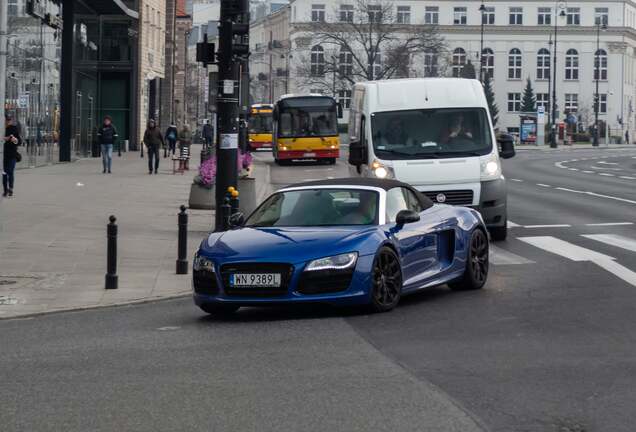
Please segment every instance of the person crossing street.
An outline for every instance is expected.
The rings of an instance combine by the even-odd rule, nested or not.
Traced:
[[[160,148],[165,145],[163,134],[156,125],[155,121],[152,119],[148,121],[148,125],[143,138],[143,142],[147,148],[149,174],[153,174],[153,167],[154,169],[154,174],[157,174],[160,160]],[[153,158],[154,160],[154,167],[153,164]]]

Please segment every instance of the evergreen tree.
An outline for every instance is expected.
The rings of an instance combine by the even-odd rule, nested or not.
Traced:
[[[530,78],[527,78],[527,83],[524,92],[522,101],[521,112],[528,113],[532,113],[536,112],[536,99],[534,95],[534,90],[533,90]]]
[[[498,113],[499,111],[496,103],[495,98],[494,92],[492,86],[492,81],[487,73],[486,75],[485,73],[483,85],[485,94],[487,100],[489,112],[493,123],[493,127],[497,125],[498,119]]]
[[[461,78],[474,79],[476,78],[476,71],[474,66],[469,59],[468,61],[461,70],[460,75]]]

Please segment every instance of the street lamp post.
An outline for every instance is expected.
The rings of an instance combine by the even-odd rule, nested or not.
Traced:
[[[552,89],[551,131],[551,137],[550,148],[557,148],[556,125],[556,83],[557,67],[556,69],[557,61],[557,45],[558,23],[558,18],[567,16],[566,15],[562,5],[561,7],[561,11],[558,15],[555,7],[554,37],[553,54],[553,67],[552,82],[553,80]]]
[[[484,4],[482,3],[479,8],[479,10],[481,13],[481,23],[480,46],[480,54],[479,52],[480,65],[479,74],[480,80],[483,84],[483,61],[484,39],[484,27],[485,23],[484,21],[486,8]]]
[[[606,29],[606,25],[599,16],[596,23],[597,31],[597,40],[595,58],[595,86],[594,109],[595,120],[594,121],[594,127],[593,146],[598,147],[599,145],[599,114],[600,102],[599,91],[600,69],[600,33],[601,29]]]

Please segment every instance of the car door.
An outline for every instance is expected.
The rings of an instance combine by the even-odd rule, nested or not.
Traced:
[[[426,273],[432,269],[437,263],[437,244],[434,229],[439,224],[439,220],[432,212],[429,216],[428,211],[423,212],[420,202],[409,189],[402,187],[397,187],[387,191],[386,205],[387,213],[387,223],[393,226],[391,230],[394,240],[398,246],[400,255],[402,259],[402,268],[404,284],[404,289],[417,288],[418,284],[426,277]],[[399,212],[407,209],[417,211],[422,217],[420,221],[412,223],[399,227],[395,226],[396,217]]]

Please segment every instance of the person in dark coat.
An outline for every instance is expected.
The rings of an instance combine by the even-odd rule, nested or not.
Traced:
[[[176,124],[173,122],[167,129],[165,134],[165,138],[168,144],[168,151],[172,153],[173,157],[175,155],[177,138],[178,138],[178,132]]]
[[[147,128],[144,134],[143,141],[147,148],[149,174],[153,174],[153,158],[154,160],[154,174],[157,174],[159,165],[161,147],[165,145],[163,135],[156,125],[155,120],[149,120]]]
[[[14,182],[14,174],[18,156],[18,147],[22,142],[20,135],[19,129],[10,116],[6,116],[6,130],[4,135],[2,180],[3,186],[3,197],[13,196]]]
[[[112,119],[109,115],[105,116],[102,126],[97,131],[98,140],[101,146],[101,150],[103,166],[103,173],[111,173],[112,157],[113,146],[118,138],[118,134],[116,128],[112,123]]]
[[[203,124],[202,133],[202,137],[206,146],[209,147],[212,145],[214,134],[214,130],[212,126],[209,122],[210,121],[206,120],[204,126]]]

